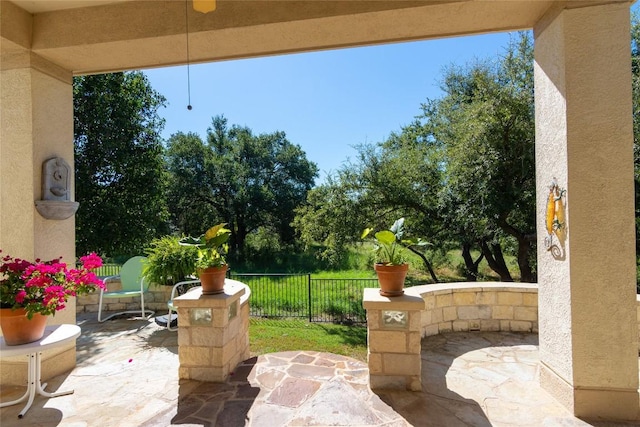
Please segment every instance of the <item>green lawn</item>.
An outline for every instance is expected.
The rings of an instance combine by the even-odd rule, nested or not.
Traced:
[[[249,333],[251,354],[254,356],[267,353],[297,350],[306,350],[335,353],[367,362],[367,345],[366,341],[367,331],[366,327],[346,326],[323,323],[310,323],[298,320],[274,320],[250,319]]]

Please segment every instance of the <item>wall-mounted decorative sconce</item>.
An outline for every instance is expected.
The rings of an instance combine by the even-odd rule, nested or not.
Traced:
[[[71,170],[67,162],[62,157],[54,157],[43,162],[42,171],[42,199],[35,202],[36,208],[43,217],[49,219],[61,220],[69,218],[75,214],[79,206],[78,202],[71,201],[71,188],[70,184]]]

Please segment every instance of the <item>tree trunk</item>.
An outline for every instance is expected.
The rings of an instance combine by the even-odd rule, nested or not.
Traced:
[[[466,281],[471,282],[477,281],[479,264],[484,257],[483,252],[478,259],[474,261],[471,252],[471,243],[464,243],[462,246],[462,256],[464,260],[465,264],[465,275]]]
[[[408,249],[412,252],[419,256],[422,260],[426,268],[430,274],[434,283],[439,283],[439,281],[435,272],[433,269],[432,265],[426,257],[425,255],[409,246]]]
[[[525,234],[511,225],[504,218],[500,218],[499,224],[502,229],[516,239],[518,243],[518,264],[521,276],[521,282],[525,282],[532,283],[536,281],[536,277],[532,270],[529,259],[531,248],[531,242],[535,241],[536,235],[535,233],[529,234]]]
[[[232,240],[232,246],[236,255],[241,256],[244,249],[245,242],[247,234],[246,226],[242,220],[237,219],[235,224],[234,231],[231,236]]]
[[[531,249],[530,241],[525,238],[518,239],[518,263],[521,275],[521,282],[525,282],[532,283],[536,281],[536,279],[531,267],[529,260],[530,249]]]
[[[501,281],[508,282],[513,282],[513,279],[505,263],[501,248],[499,244],[491,244],[491,249],[485,240],[481,240],[479,243],[483,254],[490,268],[499,275]]]

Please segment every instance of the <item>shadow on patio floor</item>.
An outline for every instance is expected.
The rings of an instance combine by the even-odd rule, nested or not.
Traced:
[[[22,421],[16,418],[23,404],[0,409],[0,423],[3,427],[20,426],[159,426],[180,425],[203,426],[317,426],[321,425],[396,426],[584,426],[610,427],[635,425],[630,423],[588,423],[573,417],[538,386],[537,335],[500,333],[457,333],[426,338],[422,344],[422,365],[423,393],[401,391],[372,393],[368,386],[368,370],[366,364],[343,356],[309,351],[274,353],[247,360],[237,368],[225,384],[178,380],[177,334],[155,324],[153,320],[117,319],[98,324],[94,316],[78,315],[78,321],[83,333],[77,342],[77,367],[70,373],[50,379],[47,390],[75,389],[75,394],[49,399],[37,396],[34,404]],[[6,386],[0,392],[0,400],[7,401],[20,396],[25,388]]]

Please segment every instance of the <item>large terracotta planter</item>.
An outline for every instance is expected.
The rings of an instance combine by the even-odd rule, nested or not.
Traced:
[[[43,337],[47,321],[47,317],[38,313],[34,314],[32,319],[28,319],[24,308],[13,310],[9,308],[0,309],[0,326],[2,330],[3,337],[7,345],[19,345],[37,341]]]
[[[375,264],[374,268],[378,276],[378,280],[380,285],[380,295],[389,297],[400,296],[404,294],[404,284],[409,265],[405,263],[400,265],[393,265]]]
[[[223,293],[226,274],[228,269],[227,265],[220,267],[212,267],[205,269],[198,270],[198,274],[202,287],[202,294],[207,295]]]

